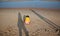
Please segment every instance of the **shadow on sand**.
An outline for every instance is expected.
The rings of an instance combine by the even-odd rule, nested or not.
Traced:
[[[20,11],[18,14],[18,24],[19,32],[19,36],[22,36],[22,28],[25,33],[25,36],[29,36],[29,34],[25,26],[23,20],[22,22],[22,17]]]
[[[52,26],[52,28],[57,32],[58,30],[60,34],[60,26],[57,25],[53,22],[46,18],[34,11],[35,10],[29,9],[34,13],[41,19],[47,23]]]

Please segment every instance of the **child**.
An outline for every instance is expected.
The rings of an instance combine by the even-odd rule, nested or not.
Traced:
[[[27,15],[24,20],[24,22],[25,24],[29,24],[30,22],[30,17]]]

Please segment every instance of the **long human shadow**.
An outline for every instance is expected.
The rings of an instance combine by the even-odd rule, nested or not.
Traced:
[[[34,13],[40,18],[53,27],[54,30],[57,31],[59,30],[60,32],[60,26],[57,25],[48,19],[39,14],[34,11],[35,10],[29,9]]]
[[[18,14],[18,25],[17,23],[19,30],[19,36],[22,36],[22,28],[23,30],[24,31],[26,36],[29,36],[29,34],[25,26],[23,20],[22,22],[22,17],[20,11]]]

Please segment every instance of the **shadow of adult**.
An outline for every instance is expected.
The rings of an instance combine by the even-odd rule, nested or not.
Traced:
[[[22,22],[22,17],[19,11],[18,16],[18,24],[19,32],[19,36],[22,36],[22,28],[23,30],[24,31],[26,36],[30,36],[29,35],[28,31],[27,31],[23,21]]]
[[[56,32],[59,31],[60,31],[60,26],[55,24],[55,23],[48,19],[39,14],[35,11],[31,9],[30,10],[34,13],[38,16],[38,17],[44,21],[50,25],[48,26],[53,26],[51,28],[55,30]]]

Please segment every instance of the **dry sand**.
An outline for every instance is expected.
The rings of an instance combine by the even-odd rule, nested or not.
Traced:
[[[29,9],[0,9],[0,36],[19,36],[20,32],[19,34],[19,29],[17,23],[18,25],[18,12],[20,12],[22,16],[22,20],[24,15],[29,15],[31,20],[31,23],[28,25],[25,24],[26,29],[29,31],[29,36],[58,36],[57,33],[56,31],[55,33],[55,30],[51,28],[48,24],[41,19]],[[40,14],[45,17],[49,19],[51,21],[55,23],[55,24],[60,26],[60,11],[55,11],[57,10],[53,11],[55,10],[51,11],[53,10],[44,10],[36,9],[32,9],[34,10],[39,14]],[[23,32],[22,30],[23,34],[21,35],[25,36],[24,30]]]

